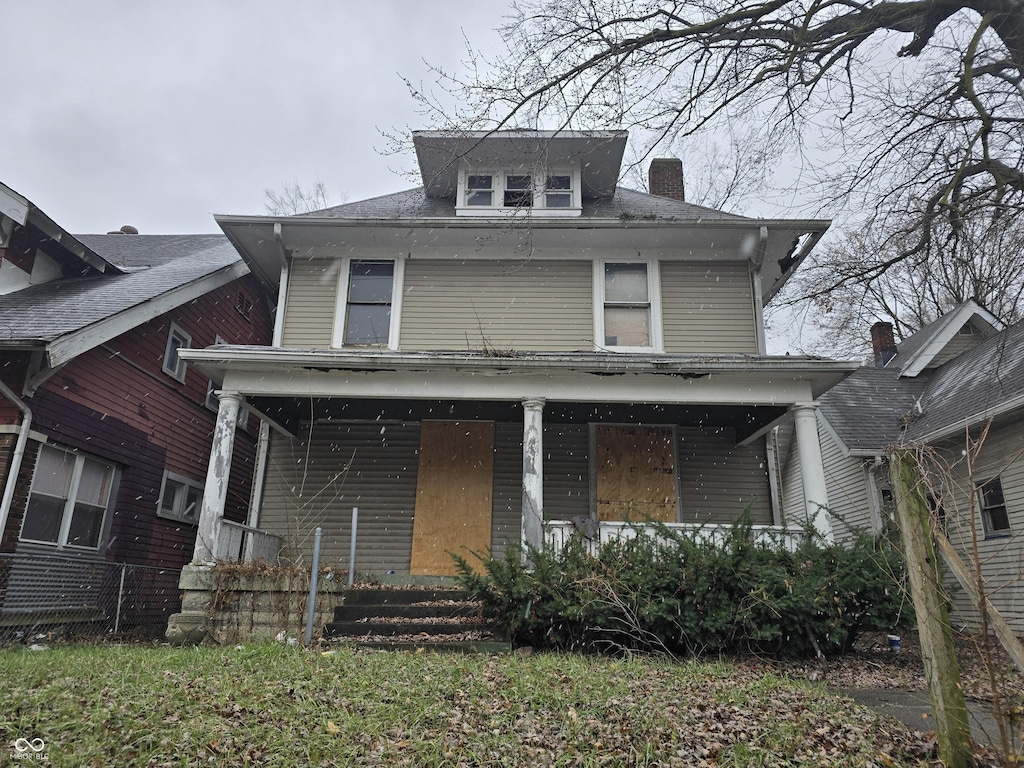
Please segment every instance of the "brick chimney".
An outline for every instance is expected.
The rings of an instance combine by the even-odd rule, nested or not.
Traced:
[[[649,169],[649,190],[651,194],[685,202],[685,193],[682,164],[681,160],[677,158],[656,158],[651,161]]]
[[[893,325],[888,322],[876,322],[871,328],[871,335],[874,363],[876,367],[883,367],[897,354],[897,348],[894,337]]]

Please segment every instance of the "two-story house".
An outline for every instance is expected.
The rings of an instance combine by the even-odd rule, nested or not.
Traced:
[[[680,161],[654,160],[647,194],[616,186],[626,142],[626,132],[534,132],[462,133],[420,132],[413,135],[423,186],[295,217],[216,216],[221,227],[278,305],[273,346],[225,346],[184,352],[182,357],[224,383],[193,564],[210,563],[220,550],[224,490],[231,475],[231,437],[241,403],[271,426],[252,521],[283,540],[285,556],[307,556],[314,527],[323,526],[326,563],[347,568],[353,507],[357,507],[356,570],[361,573],[452,574],[451,552],[502,552],[509,543],[555,541],[577,528],[591,535],[622,529],[623,521],[653,519],[674,525],[731,523],[746,508],[766,533],[781,520],[775,463],[765,436],[777,421],[794,415],[804,464],[805,509],[798,517],[831,536],[815,419],[815,399],[857,366],[818,358],[766,356],[762,312],[825,231],[828,221],[750,219],[684,202]]]
[[[216,390],[220,385],[178,356],[181,349],[218,343],[259,344],[270,341],[273,320],[259,285],[223,235],[139,235],[130,227],[105,235],[72,236],[24,196],[0,184],[0,596],[0,631],[73,623],[105,629],[139,627],[161,630],[180,603],[177,582],[182,566],[191,560],[217,408]],[[226,518],[245,521],[259,425],[243,413],[235,432],[235,472],[222,506]]]

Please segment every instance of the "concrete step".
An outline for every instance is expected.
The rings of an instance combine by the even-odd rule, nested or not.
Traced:
[[[458,618],[480,616],[480,605],[472,602],[451,603],[436,603],[420,605],[396,605],[392,604],[376,605],[347,605],[336,606],[334,612],[334,622],[351,621],[375,617],[398,618]]]
[[[368,635],[385,637],[397,635],[435,635],[440,636],[488,629],[488,624],[481,622],[460,622],[442,623],[411,621],[371,621],[337,621],[329,623],[325,626],[325,635],[332,637],[364,637]]]
[[[395,588],[361,589],[347,590],[343,595],[344,605],[404,605],[451,600],[459,602],[467,601],[469,597],[464,590]]]

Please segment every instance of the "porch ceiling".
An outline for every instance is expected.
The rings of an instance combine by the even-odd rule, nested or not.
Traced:
[[[435,419],[520,423],[523,419],[522,406],[516,401],[478,400],[413,400],[318,398],[250,397],[251,405],[294,433],[302,422],[313,420],[340,420],[418,421]],[[548,402],[544,407],[543,421],[550,424],[588,423],[693,425],[705,428],[734,428],[738,442],[744,440],[786,414],[785,406],[723,405],[683,405],[643,403],[594,403]]]

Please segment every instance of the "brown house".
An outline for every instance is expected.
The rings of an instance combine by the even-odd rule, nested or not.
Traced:
[[[160,626],[177,604],[177,574],[192,557],[217,406],[218,383],[179,357],[178,350],[226,343],[259,344],[269,342],[273,321],[257,283],[223,235],[157,236],[135,234],[131,226],[107,235],[71,236],[22,196],[0,184],[0,489],[0,630],[76,620],[106,625],[115,619]],[[228,520],[246,520],[258,427],[243,411],[236,429],[233,479],[226,496],[225,515]]]

